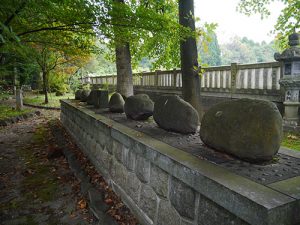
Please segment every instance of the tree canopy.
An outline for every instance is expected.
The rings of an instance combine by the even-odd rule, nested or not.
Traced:
[[[300,25],[300,0],[277,0],[284,3],[284,7],[279,17],[278,18],[273,32],[275,32],[279,41],[279,46],[284,49],[287,45],[287,39],[288,35],[296,31],[299,31]],[[251,14],[258,13],[260,14],[262,18],[267,17],[271,13],[268,7],[273,0],[241,0],[238,6],[238,10],[243,13],[250,16]]]

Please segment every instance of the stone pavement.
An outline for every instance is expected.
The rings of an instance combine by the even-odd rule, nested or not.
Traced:
[[[52,148],[51,137],[47,128],[48,121],[59,116],[59,112],[55,111],[51,111],[41,110],[43,114],[39,117],[36,116],[25,121],[14,124],[4,128],[0,128],[0,218],[1,224],[5,225],[16,224],[20,225],[65,224],[73,225],[96,224],[95,219],[88,210],[84,199],[80,192],[80,186],[79,182],[73,175],[69,168],[66,159],[59,154],[49,160],[49,151],[55,151]]]

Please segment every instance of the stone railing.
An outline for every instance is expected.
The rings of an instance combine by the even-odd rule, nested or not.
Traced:
[[[246,64],[239,64],[233,63],[229,66],[222,66],[205,68],[205,72],[201,76],[201,94],[204,96],[214,97],[237,98],[245,97],[265,99],[277,102],[282,102],[282,94],[279,82],[279,80],[282,76],[281,69],[281,64],[277,62],[272,62],[268,63]],[[133,83],[136,90],[146,89],[149,90],[167,90],[180,91],[182,86],[182,75],[180,70],[172,70],[137,73],[133,74]],[[108,76],[87,77],[82,79],[82,83],[86,83],[102,85],[116,85],[117,81],[116,75],[106,75]]]

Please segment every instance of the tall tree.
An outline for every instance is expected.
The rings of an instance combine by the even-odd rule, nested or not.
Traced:
[[[195,36],[190,36],[180,42],[181,69],[182,73],[182,90],[183,98],[193,106],[198,112],[200,121],[203,115],[203,110],[200,103],[200,78],[198,72],[199,68],[197,55],[197,51],[196,40]],[[195,32],[194,0],[179,0],[179,21],[181,25],[188,28]]]
[[[115,47],[117,75],[117,91],[122,95],[126,97],[133,95],[133,86],[132,71],[131,60],[130,45],[128,41],[124,40],[122,36],[119,31],[123,28],[120,28],[116,29],[115,27],[114,31],[115,37]],[[125,4],[124,0],[115,0],[116,4],[119,4],[114,8],[119,9],[125,5]]]
[[[104,22],[101,16],[96,17],[94,5],[90,1],[82,0],[67,1],[51,0],[29,0],[25,1],[17,0],[2,0],[6,3],[0,5],[0,56],[4,56],[6,52],[14,52],[19,55],[21,49],[27,48],[29,53],[28,57],[32,56],[40,67],[43,74],[43,87],[45,94],[45,102],[48,103],[47,90],[47,77],[50,71],[57,66],[56,62],[59,59],[55,57],[61,55],[63,51],[65,55],[70,55],[70,49],[74,50],[74,48],[85,49],[90,39],[94,37],[94,27],[98,21]],[[54,62],[54,64],[49,67],[49,62]]]

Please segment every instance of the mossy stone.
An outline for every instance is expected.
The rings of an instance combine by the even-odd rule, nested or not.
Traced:
[[[201,122],[200,137],[205,144],[217,150],[226,152],[244,160],[252,162],[264,161],[271,160],[276,153],[278,152],[283,135],[282,126],[282,118],[278,109],[274,103],[262,100],[240,99],[218,104],[209,109],[205,114]]]

